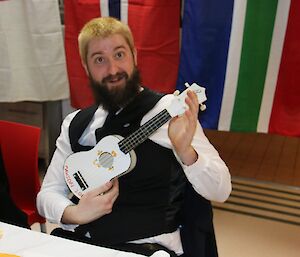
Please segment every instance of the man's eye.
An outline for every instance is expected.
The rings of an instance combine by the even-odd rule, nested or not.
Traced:
[[[122,52],[117,52],[116,55],[117,58],[120,58],[124,57],[124,53]]]
[[[102,57],[97,57],[95,60],[96,63],[103,63],[104,62],[104,58]]]

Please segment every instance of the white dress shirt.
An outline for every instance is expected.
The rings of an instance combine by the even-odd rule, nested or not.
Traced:
[[[231,177],[228,168],[220,157],[218,153],[208,140],[203,131],[200,123],[198,123],[192,144],[198,155],[197,161],[193,164],[189,166],[184,165],[173,151],[179,162],[182,166],[186,176],[189,181],[193,186],[196,192],[208,200],[222,202],[228,198],[231,191]],[[75,111],[67,116],[64,120],[61,129],[61,133],[56,142],[57,147],[50,164],[42,184],[41,190],[37,197],[37,207],[40,214],[45,217],[51,222],[60,224],[64,229],[72,230],[78,225],[70,224],[61,224],[61,218],[66,207],[73,204],[69,199],[70,191],[64,179],[63,166],[66,158],[73,153],[70,144],[68,127],[71,121],[78,111]],[[106,111],[99,107],[96,111],[94,116],[80,138],[79,144],[93,146],[96,145],[95,130],[103,125],[107,115]],[[154,243],[158,243],[165,246],[174,251],[179,255],[183,253],[179,232],[179,230],[174,232],[136,241],[142,243],[147,242]],[[173,150],[172,145],[168,136],[168,121],[148,138],[157,144]],[[158,113],[169,105],[174,96],[172,95],[166,95],[142,118],[141,125],[142,125]]]

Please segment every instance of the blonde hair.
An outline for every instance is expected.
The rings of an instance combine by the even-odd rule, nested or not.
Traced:
[[[82,60],[86,65],[87,61],[87,56],[88,44],[91,39],[96,38],[105,38],[115,34],[119,34],[124,37],[130,48],[133,54],[134,50],[134,43],[132,33],[127,25],[114,18],[110,17],[102,17],[98,18],[95,18],[86,23],[82,29],[78,37],[79,50],[80,56]]]

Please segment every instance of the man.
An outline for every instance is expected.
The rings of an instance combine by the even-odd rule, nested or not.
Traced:
[[[38,211],[51,222],[59,223],[64,230],[55,231],[55,234],[90,243],[139,253],[148,254],[160,249],[165,249],[175,256],[183,254],[185,247],[180,236],[183,213],[186,195],[188,190],[196,191],[199,202],[195,209],[202,205],[209,208],[198,211],[208,216],[211,209],[209,201],[226,201],[231,191],[231,183],[229,171],[217,152],[206,138],[198,121],[198,97],[191,91],[187,93],[186,102],[188,109],[184,114],[163,125],[143,143],[135,149],[137,160],[135,168],[129,173],[91,191],[86,193],[75,203],[69,199],[69,190],[64,180],[63,167],[66,158],[74,152],[89,150],[102,138],[110,134],[118,134],[126,137],[137,129],[143,124],[169,105],[174,96],[157,94],[141,85],[137,64],[137,55],[130,28],[112,17],[93,19],[84,26],[79,36],[79,48],[83,66],[90,80],[96,101],[96,105],[84,110],[77,111],[67,116],[62,125],[61,134],[57,140],[57,148],[50,164],[37,199]],[[212,223],[210,216],[207,223]],[[193,213],[193,209],[185,213]],[[187,190],[188,184],[192,186]]]

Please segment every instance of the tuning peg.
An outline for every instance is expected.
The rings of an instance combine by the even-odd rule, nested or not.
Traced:
[[[200,104],[200,110],[202,111],[206,110],[206,105],[204,104]]]
[[[187,88],[190,87],[189,83],[187,82],[186,81],[185,85]]]
[[[177,96],[181,93],[179,92],[181,91],[178,90],[174,91],[173,95],[176,96]]]

